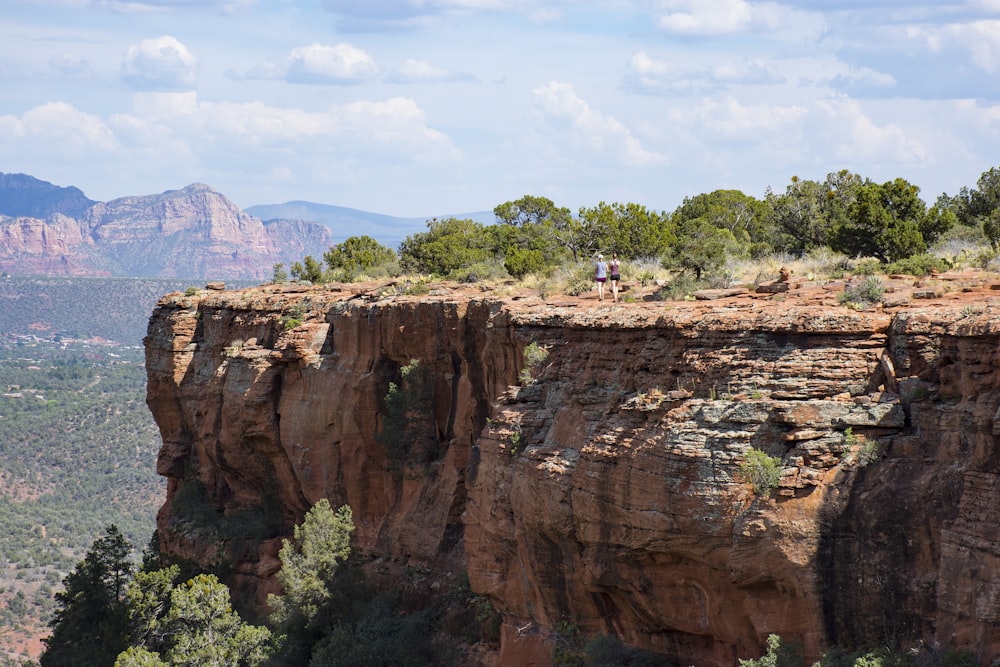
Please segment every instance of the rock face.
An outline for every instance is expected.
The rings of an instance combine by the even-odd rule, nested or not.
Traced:
[[[692,304],[630,303],[611,309],[547,303],[533,296],[486,297],[442,289],[420,298],[372,285],[310,288],[281,287],[163,298],[153,314],[146,339],[149,405],[164,437],[157,469],[169,479],[167,499],[157,520],[163,550],[208,564],[222,559],[234,566],[233,586],[262,600],[274,589],[278,542],[320,497],[351,505],[357,525],[357,548],[380,566],[419,567],[453,574],[465,567],[473,590],[487,597],[504,616],[499,664],[548,665],[552,633],[561,619],[572,618],[587,635],[610,633],[677,663],[724,667],[761,654],[768,633],[799,640],[812,660],[830,645],[936,642],[970,651],[985,665],[1000,652],[1000,299],[982,294],[975,308],[936,301],[894,313],[761,300],[749,295]],[[414,430],[398,435],[410,458],[385,445],[390,382],[411,392],[407,412]],[[741,468],[753,448],[780,459],[780,482],[770,495],[755,492]],[[525,369],[524,348],[533,342],[549,352],[543,361]],[[402,378],[418,359],[427,392]]]
[[[277,221],[269,225],[243,212],[224,196],[205,185],[195,183],[185,188],[156,195],[123,198],[101,203],[94,203],[74,218],[55,211],[43,219],[28,217],[0,217],[0,270],[15,273],[43,273],[53,275],[100,275],[177,278],[239,278],[262,279],[271,276],[273,264],[299,261],[308,254],[318,257],[332,245],[332,236],[326,227],[313,223]]]

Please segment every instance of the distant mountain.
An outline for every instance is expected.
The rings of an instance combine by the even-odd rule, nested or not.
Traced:
[[[22,208],[3,208],[10,190],[35,191],[41,199],[56,201],[52,193],[69,190],[26,177],[36,182],[31,190],[20,186],[24,179],[12,179],[16,187],[5,189],[0,185],[0,271],[16,274],[95,276],[120,276],[203,279],[263,279],[271,276],[273,264],[294,262],[309,254],[319,256],[334,243],[329,228],[314,222],[285,220],[266,223],[240,210],[233,202],[207,185],[197,184],[155,195],[126,197],[106,202],[94,202],[75,217],[57,210],[42,218],[19,214],[30,200],[11,194],[10,201],[22,201]]]
[[[75,187],[60,187],[25,174],[8,174],[0,173],[0,214],[16,217],[28,217],[44,219],[56,213],[72,218],[80,217],[96,202],[86,197],[82,191]]]
[[[292,201],[282,204],[266,204],[250,206],[244,211],[265,221],[280,220],[297,220],[321,223],[331,230],[336,244],[351,236],[368,235],[388,247],[396,249],[407,236],[427,231],[427,221],[433,218],[468,218],[484,224],[493,224],[496,216],[490,211],[455,214],[441,214],[423,217],[397,217],[349,208],[303,201]]]

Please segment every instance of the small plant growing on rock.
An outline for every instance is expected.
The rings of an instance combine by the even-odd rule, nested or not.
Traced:
[[[519,426],[516,426],[509,435],[510,448],[509,453],[512,457],[523,451],[524,447],[523,436]]]
[[[230,345],[223,349],[223,353],[226,358],[230,358],[236,356],[242,349],[245,343],[242,339],[238,339],[233,341]]]
[[[184,295],[187,296],[193,296],[197,294],[199,289],[193,286],[190,286],[185,289]]]
[[[548,350],[543,347],[539,346],[536,342],[532,342],[524,348],[523,353],[524,363],[524,367],[520,373],[519,380],[522,385],[528,385],[533,383],[535,379],[535,375],[549,355]]]
[[[281,321],[283,329],[289,330],[301,325],[306,312],[306,304],[302,302],[298,302],[289,307],[282,316]]]
[[[742,481],[751,485],[756,495],[762,495],[766,497],[770,495],[771,490],[779,486],[781,477],[781,462],[779,458],[771,456],[764,452],[751,447],[745,455],[744,461],[740,464],[737,477]]]
[[[412,359],[408,364],[400,368],[401,383],[390,382],[384,400],[381,429],[374,437],[384,447],[391,473],[400,477],[407,466],[418,464],[429,464],[439,456],[436,426],[434,419],[432,385],[432,380],[429,370],[416,359]]]
[[[881,454],[881,445],[876,439],[868,439],[863,435],[854,434],[852,428],[848,427],[844,433],[844,443],[845,449],[843,455],[845,459],[852,457],[861,467],[865,467],[877,461]]]

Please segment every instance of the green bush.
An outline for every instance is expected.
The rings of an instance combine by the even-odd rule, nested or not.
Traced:
[[[506,253],[504,261],[504,267],[509,274],[514,277],[519,279],[529,274],[542,273],[547,268],[544,255],[541,250],[515,247],[511,247]]]
[[[536,342],[532,342],[524,348],[523,354],[524,366],[520,373],[519,378],[521,385],[527,385],[534,382],[535,376],[541,365],[548,357],[548,350],[543,347],[539,346]]]
[[[394,475],[401,476],[406,467],[415,464],[427,464],[436,459],[439,453],[433,409],[432,382],[429,371],[418,360],[414,359],[400,369],[400,383],[390,382],[384,400],[381,428],[375,437],[385,450],[389,468]]]
[[[881,279],[877,276],[872,275],[867,277],[863,282],[858,285],[848,287],[845,291],[838,295],[838,300],[841,304],[870,305],[880,302],[884,293],[885,289]]]
[[[878,259],[872,258],[864,258],[858,262],[854,269],[854,274],[868,276],[877,274],[882,272],[882,264]]]
[[[341,270],[347,275],[355,275],[359,273],[368,272],[375,268],[395,263],[397,259],[396,253],[369,236],[350,236],[345,241],[330,248],[324,255],[324,260],[331,271],[336,270]]]
[[[784,644],[778,635],[770,634],[766,641],[767,652],[758,659],[738,659],[739,667],[800,667],[804,664],[801,649],[797,642]]]
[[[433,219],[427,223],[428,231],[407,237],[400,246],[400,260],[403,270],[442,276],[450,275],[459,270],[489,260],[491,253],[487,246],[489,236],[482,225],[470,219],[447,218],[443,220]]]
[[[927,254],[920,254],[893,262],[885,267],[885,272],[889,274],[906,274],[920,277],[928,275],[935,271],[941,271],[949,268],[949,264],[946,260]]]
[[[740,464],[738,472],[738,479],[751,485],[756,495],[768,496],[772,490],[780,484],[781,476],[781,462],[779,458],[773,457],[762,451],[752,448],[745,454],[744,461]]]

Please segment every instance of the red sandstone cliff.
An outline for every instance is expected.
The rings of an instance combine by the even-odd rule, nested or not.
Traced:
[[[298,221],[273,221],[266,223],[241,211],[233,202],[206,185],[193,184],[184,188],[155,195],[129,197],[95,203],[76,219],[55,213],[45,219],[0,216],[0,270],[15,273],[41,273],[51,275],[101,275],[219,279],[224,278],[264,279],[271,276],[273,264],[298,261],[308,254],[319,257],[333,244],[330,230],[321,224]]]
[[[547,664],[551,629],[563,618],[573,618],[587,634],[608,633],[686,664],[726,667],[758,654],[768,633],[800,639],[812,658],[831,644],[935,641],[975,652],[984,665],[1000,654],[1000,446],[1000,300],[985,291],[907,308],[860,312],[843,308],[823,289],[778,302],[750,295],[699,305],[646,302],[602,306],[572,299],[546,303],[533,295],[477,296],[444,287],[423,298],[400,295],[394,289],[274,287],[162,299],[152,317],[147,338],[148,402],[164,438],[158,468],[170,481],[158,522],[163,550],[202,561],[227,560],[235,565],[237,588],[263,596],[274,589],[277,543],[319,498],[352,505],[359,549],[384,568],[414,566],[453,575],[466,567],[474,591],[487,596],[504,615],[500,664]],[[395,474],[377,438],[388,387],[413,358],[428,372],[437,458]],[[738,477],[739,466],[751,446],[782,458],[782,483],[770,499],[758,497]],[[533,383],[516,387],[525,345],[534,341],[550,352]],[[231,518],[275,513],[262,536],[239,533]],[[192,487],[201,488],[215,523],[191,510]],[[862,465],[865,442],[879,442],[877,461]],[[286,330],[280,322],[292,313],[302,324]]]

